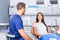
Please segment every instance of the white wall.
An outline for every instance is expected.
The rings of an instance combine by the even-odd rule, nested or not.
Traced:
[[[8,16],[9,12],[8,11],[9,7],[9,3],[10,1],[9,0],[3,1],[5,0],[0,0],[0,23],[8,23],[9,21],[9,14]]]
[[[60,15],[60,8],[58,4],[57,5],[50,5],[50,3],[49,2],[50,0],[47,1],[47,0],[44,0],[44,5],[38,5],[36,4],[36,0],[18,0],[18,1],[17,0],[13,0],[14,1],[10,0],[10,7],[11,5],[16,6],[16,5],[18,2],[23,2],[26,3],[27,6],[26,6],[26,12],[25,12],[25,15],[36,15],[37,14],[37,12],[42,12],[43,13],[43,15]],[[33,18],[32,18],[33,16],[30,17],[30,16],[25,16],[24,20],[23,21],[25,23],[29,25],[31,25],[32,24]],[[48,20],[48,22],[46,22],[47,23],[47,25],[49,24],[48,22],[49,22],[49,20],[52,22],[51,19],[49,19],[49,17],[51,18],[52,17],[52,19],[54,18],[59,21],[58,19],[60,16],[58,17],[57,16],[47,16],[47,18],[45,18],[45,20]],[[16,13],[16,7],[14,7],[9,9],[9,13],[10,15],[13,15],[14,13]],[[37,8],[29,8],[29,6],[36,6]],[[58,3],[60,3],[60,1],[58,0]],[[27,19],[29,18],[30,20]],[[26,23],[28,21],[28,23]],[[47,5],[46,4],[47,4]],[[50,6],[49,5],[50,5]],[[46,16],[45,17],[46,17]],[[55,17],[56,17],[56,18]],[[35,19],[35,18],[34,18]],[[57,18],[57,19],[56,18]],[[49,19],[49,20],[48,20]],[[31,20],[32,20],[32,21]],[[25,25],[25,24],[24,24]],[[54,24],[53,25],[54,25]],[[60,25],[60,24],[59,25]]]
[[[36,4],[36,0],[17,0],[19,1],[15,0],[10,0],[10,6],[15,5],[19,2],[23,2],[27,5],[30,5],[33,4],[31,5]]]

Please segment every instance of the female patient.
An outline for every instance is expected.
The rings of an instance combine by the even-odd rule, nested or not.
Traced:
[[[50,31],[44,21],[44,18],[42,13],[40,12],[38,12],[36,17],[36,21],[32,26],[32,30],[31,31],[33,35],[38,37],[46,34],[50,32]]]

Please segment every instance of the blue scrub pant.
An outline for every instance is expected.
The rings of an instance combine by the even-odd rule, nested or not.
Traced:
[[[53,38],[57,40],[60,40],[60,36],[59,36],[55,34],[46,34],[48,35],[44,35],[39,38],[39,40],[50,40],[50,38]]]
[[[18,38],[10,38],[10,40],[24,40],[24,38],[16,39]]]

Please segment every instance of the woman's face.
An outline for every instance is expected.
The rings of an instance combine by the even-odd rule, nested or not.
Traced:
[[[38,19],[41,20],[42,20],[42,15],[40,14],[38,14]]]

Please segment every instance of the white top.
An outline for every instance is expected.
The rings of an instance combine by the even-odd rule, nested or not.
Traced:
[[[34,22],[33,27],[37,28],[37,33],[40,34],[44,35],[48,33],[47,32],[46,26],[42,23],[35,23]]]

